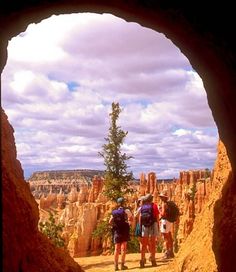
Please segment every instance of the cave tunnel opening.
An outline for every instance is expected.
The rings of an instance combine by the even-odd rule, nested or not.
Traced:
[[[128,141],[125,152],[132,155],[135,161],[130,167],[132,171],[135,167],[135,176],[137,180],[142,172],[155,171],[159,180],[178,178],[181,170],[201,171],[213,168],[218,137],[217,132],[206,101],[205,91],[200,78],[180,51],[163,35],[134,23],[128,23],[110,14],[101,15],[85,13],[60,16],[54,16],[35,25],[30,25],[26,30],[10,41],[8,48],[8,61],[3,73],[3,105],[10,122],[14,126],[18,158],[22,163],[26,180],[35,172],[52,170],[49,175],[56,175],[56,170],[71,170],[79,168],[92,169],[102,167],[102,163],[98,164],[90,162],[96,157],[108,128],[101,120],[106,120],[112,101],[121,101],[121,105],[124,110],[124,116],[120,123],[129,133]],[[60,188],[52,185],[54,181],[58,183],[59,177],[48,178],[48,185],[42,180],[40,192],[34,190],[34,195],[38,200],[39,206],[42,210],[45,205],[39,196],[43,194],[45,199],[50,194],[59,193]],[[69,194],[70,188],[65,185],[64,193]]]
[[[158,13],[159,17],[155,22],[156,16],[151,12],[149,20],[143,11],[141,13],[137,7],[136,14],[122,7],[119,8],[112,11],[112,7],[102,7],[98,5],[91,7],[73,7],[69,6],[65,7],[57,6],[52,9],[50,9],[43,7],[39,13],[32,11],[32,17],[28,20],[27,16],[20,26],[9,30],[8,37],[12,37],[26,27],[29,22],[35,22],[55,13],[69,13],[72,11],[80,12],[80,9],[92,12],[103,12],[108,11],[113,14],[130,21],[142,22],[141,24],[157,30],[159,29],[178,45],[188,58],[195,69],[202,78],[208,95],[208,101],[211,108],[221,137],[226,146],[233,169],[235,169],[235,144],[233,140],[233,132],[235,131],[233,109],[235,101],[230,91],[233,89],[233,73],[225,66],[223,61],[217,55],[211,54],[211,50],[214,45],[210,45],[209,48],[199,45],[198,41],[200,41],[198,33],[194,33],[191,29],[184,30],[180,30],[178,23],[174,26],[170,25],[169,19],[172,16],[164,18],[162,12]],[[227,269],[232,262],[231,258],[232,254],[228,254],[228,256],[221,250],[218,256],[221,267]],[[224,192],[224,197],[231,192],[230,188]],[[220,243],[219,247],[223,248],[226,241],[222,238],[223,247]],[[216,77],[221,73],[222,80]],[[193,33],[192,40],[189,39],[189,35],[191,36]],[[221,94],[224,90],[226,97]],[[227,246],[233,248],[232,243]],[[227,110],[226,111],[223,104],[226,105]],[[217,73],[215,67],[219,68]],[[229,104],[228,102],[224,99],[229,99]],[[219,270],[222,271],[231,271],[229,270]],[[174,22],[177,18],[173,18]],[[183,26],[181,21],[180,26]],[[229,260],[228,264],[227,266],[227,260]]]

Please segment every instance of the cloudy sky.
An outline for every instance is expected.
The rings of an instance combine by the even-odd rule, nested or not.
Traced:
[[[208,105],[205,91],[201,79],[191,66],[188,60],[173,43],[162,34],[140,26],[136,23],[128,23],[122,19],[106,14],[79,14],[54,16],[37,24],[30,24],[26,31],[11,40],[8,47],[8,61],[2,75],[2,106],[15,130],[14,134],[17,148],[17,154],[27,179],[34,171],[65,169],[104,169],[103,160],[98,154],[102,149],[110,124],[109,116],[112,101],[119,102],[122,109],[119,120],[119,124],[123,130],[128,131],[122,150],[134,158],[126,162],[137,178],[143,172],[155,171],[159,179],[178,177],[181,170],[208,168],[212,169],[216,156],[216,146],[218,139],[218,132]]]

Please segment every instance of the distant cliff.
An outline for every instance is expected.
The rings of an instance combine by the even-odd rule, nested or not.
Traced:
[[[51,180],[56,179],[54,180],[65,179],[75,179],[83,177],[90,179],[92,179],[95,175],[102,176],[104,175],[104,171],[98,170],[83,169],[80,169],[76,170],[62,170],[42,171],[38,171],[33,173],[28,180],[29,181],[47,180]]]
[[[82,186],[86,186],[89,188],[94,177],[102,177],[105,171],[97,170],[79,169],[81,170],[64,170],[42,171],[34,172],[28,180],[31,192],[35,198],[39,198],[43,195],[46,196],[50,193],[58,193],[61,191],[66,194],[70,192],[73,187],[79,192]]]

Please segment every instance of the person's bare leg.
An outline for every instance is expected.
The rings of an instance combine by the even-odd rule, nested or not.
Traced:
[[[165,248],[165,256],[163,257],[164,259],[168,257],[167,254],[168,256],[169,244],[169,240],[168,233],[163,233],[164,244]]]
[[[170,231],[168,234],[168,253],[169,257],[173,258],[174,257],[173,246],[173,241],[172,234]]]
[[[155,257],[156,249],[156,238],[157,237],[153,236],[151,237],[150,237],[149,241],[150,257],[152,264],[152,266],[157,266]]]
[[[121,242],[121,262],[124,263],[125,263],[126,252],[127,248],[127,242],[123,242],[122,244]]]
[[[156,238],[157,237],[153,236],[151,237],[150,238],[149,244],[150,252],[151,260],[155,260],[156,245]]]
[[[141,268],[144,267],[145,261],[145,254],[147,250],[148,241],[148,237],[142,237],[141,240],[141,248],[140,252],[141,250],[141,255],[140,266]]]
[[[118,264],[119,256],[121,248],[121,244],[120,243],[116,243],[115,246],[114,257],[114,261],[115,269],[119,270],[118,269]]]
[[[127,266],[123,265],[125,264],[126,253],[127,247],[127,242],[123,242],[122,244],[121,242],[121,268],[122,270],[127,269],[128,269]]]

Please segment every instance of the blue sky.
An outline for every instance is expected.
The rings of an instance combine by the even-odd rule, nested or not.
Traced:
[[[8,61],[2,75],[2,106],[15,130],[15,137],[18,158],[21,162],[26,178],[35,171],[65,169],[104,169],[102,158],[98,156],[107,135],[109,126],[109,116],[112,101],[119,102],[122,109],[118,123],[128,134],[122,147],[124,152],[134,157],[128,163],[135,176],[139,177],[140,173],[156,172],[158,179],[178,177],[181,170],[209,168],[212,170],[216,156],[216,147],[218,140],[218,132],[208,105],[205,91],[201,79],[191,66],[188,60],[173,43],[162,34],[140,26],[136,23],[130,23],[109,14],[84,14],[77,14],[54,16],[37,24],[30,24],[26,31],[10,41],[8,48]]]

